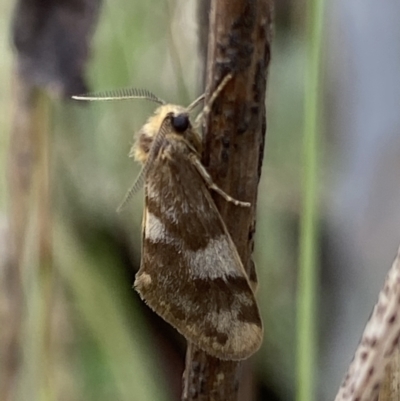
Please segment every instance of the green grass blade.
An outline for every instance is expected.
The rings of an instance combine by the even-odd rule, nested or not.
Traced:
[[[318,135],[320,127],[319,123],[320,111],[320,75],[323,10],[323,0],[312,0],[308,1],[309,18],[308,22],[307,43],[308,49],[305,70],[305,100],[303,150],[303,202],[301,220],[298,289],[297,332],[297,401],[315,401],[316,375],[316,349],[317,345],[316,330],[317,256],[316,248],[318,228],[318,178],[319,166],[318,157],[320,152]]]

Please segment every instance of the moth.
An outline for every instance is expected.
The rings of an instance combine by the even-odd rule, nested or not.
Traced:
[[[169,104],[147,91],[134,89],[75,97],[86,100],[102,100],[144,98],[160,105],[140,130],[130,153],[143,167],[135,183],[128,192],[121,207],[137,192],[144,183],[145,205],[143,218],[141,266],[135,277],[134,287],[149,307],[180,332],[187,340],[214,357],[225,360],[239,360],[247,358],[260,348],[263,335],[263,327],[254,293],[236,248],[210,194],[210,190],[215,191],[227,201],[241,207],[249,207],[249,203],[233,199],[215,184],[200,160],[202,139],[197,128],[203,115],[209,111],[212,103],[231,77],[227,76],[213,94],[209,103],[193,124],[189,114],[203,99],[203,95],[187,107]]]

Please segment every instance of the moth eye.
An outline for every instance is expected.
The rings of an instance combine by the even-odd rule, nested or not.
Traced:
[[[189,117],[185,114],[179,114],[179,115],[171,117],[171,122],[173,127],[177,132],[181,133],[187,130],[189,126]]]

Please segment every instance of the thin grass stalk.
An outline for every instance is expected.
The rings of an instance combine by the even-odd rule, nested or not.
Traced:
[[[301,217],[299,266],[298,287],[297,332],[297,392],[296,397],[297,401],[315,401],[316,375],[316,349],[317,339],[316,330],[317,256],[318,214],[318,185],[319,157],[320,152],[319,145],[319,137],[321,108],[320,95],[320,77],[323,12],[324,0],[309,0],[308,5],[309,15],[307,27],[307,59],[305,69],[305,98],[304,121],[303,150],[303,203]]]

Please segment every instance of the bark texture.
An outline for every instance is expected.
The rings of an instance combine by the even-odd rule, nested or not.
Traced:
[[[206,75],[207,99],[226,75],[232,73],[233,77],[214,104],[205,128],[203,163],[217,184],[230,195],[240,200],[252,202],[251,208],[240,208],[213,195],[218,208],[236,245],[244,265],[252,282],[257,282],[254,264],[251,259],[254,243],[256,202],[258,185],[261,173],[266,129],[266,118],[265,99],[267,75],[270,58],[272,7],[270,0],[211,0],[207,70]],[[184,379],[183,400],[199,400],[232,401],[238,399],[240,371],[241,363],[216,359],[199,350],[193,345],[188,346]],[[246,400],[250,399],[247,391]]]

